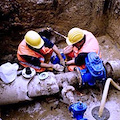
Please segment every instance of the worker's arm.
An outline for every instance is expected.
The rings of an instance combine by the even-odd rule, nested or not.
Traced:
[[[72,52],[73,50],[73,46],[71,45],[66,46],[63,50],[63,53],[66,55]]]
[[[55,53],[56,53],[60,60],[60,65],[61,63],[64,67],[65,63],[64,60],[61,55],[59,51],[59,50],[55,44],[54,44],[49,40],[48,39],[41,36],[44,41],[44,46],[50,48],[52,48]]]
[[[40,67],[41,66],[42,67],[49,68],[53,68],[53,64],[41,63]]]
[[[38,58],[26,55],[22,55],[20,56],[26,60],[26,62],[27,62],[35,66],[39,66],[38,67],[40,66],[46,68],[52,68],[58,71],[62,71],[60,70],[64,68],[60,68],[63,67],[58,64],[52,65],[54,64],[41,63],[39,59]]]
[[[63,59],[59,51],[59,50],[55,44],[53,47],[53,51],[56,53],[60,60],[64,60]]]
[[[52,68],[56,70],[57,71],[63,71],[64,69],[64,67],[58,64],[53,64],[41,63],[41,67]]]
[[[73,46],[71,45],[68,46],[63,49],[63,53],[64,53],[68,61],[71,60],[73,59],[71,58],[74,58]]]
[[[86,58],[88,53],[79,53],[77,57],[75,57],[75,65],[79,65],[78,66],[85,64],[85,58]]]
[[[40,58],[38,58],[31,56],[26,55],[22,55],[20,56],[26,60],[26,62],[27,62],[35,66],[38,66],[39,68],[39,66],[47,68],[51,67],[52,68],[53,68],[53,64],[41,63],[39,59]]]
[[[41,63],[39,59],[35,57],[27,55],[20,55],[25,61],[35,66],[40,66]]]
[[[60,60],[60,65],[61,63],[64,67],[65,65],[65,64],[64,60],[61,55],[59,51],[59,50],[55,44],[53,47],[53,51],[56,53]]]
[[[63,59],[59,51],[59,50],[56,45],[51,42],[51,41],[46,38],[45,38],[42,36],[41,36],[44,41],[44,46],[50,48],[52,48],[55,53],[56,53],[60,60],[64,60]]]
[[[67,62],[66,61],[66,65],[70,65],[74,64],[79,66],[85,63],[85,56],[86,58],[88,53],[81,53],[79,54],[78,55],[78,56]]]
[[[66,62],[66,65],[74,65],[75,63],[75,59],[73,57],[73,59]]]

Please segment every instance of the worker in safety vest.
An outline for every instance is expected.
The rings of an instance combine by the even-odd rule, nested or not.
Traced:
[[[17,57],[19,61],[20,64],[24,67],[31,67],[35,69],[37,73],[38,72],[42,72],[46,70],[46,68],[52,68],[56,70],[57,71],[61,70],[61,67],[65,66],[64,65],[65,64],[64,60],[61,55],[56,45],[48,40],[47,38],[40,35],[35,31],[31,30],[26,33],[24,38],[23,41],[19,44],[17,53]],[[51,55],[52,55],[53,51],[57,54],[60,60],[60,62],[61,65],[58,64],[54,64],[54,65],[50,63],[49,62]],[[64,66],[60,66],[62,65],[63,65]]]
[[[99,44],[97,40],[94,35],[90,32],[86,30],[83,30],[79,28],[72,28],[68,33],[68,38],[67,36],[66,42],[68,45],[68,46],[64,48],[63,53],[66,55],[67,59],[66,65],[68,66],[68,70],[71,71],[73,71],[76,66],[78,66],[81,68],[79,69],[84,69],[85,67],[85,58],[89,52],[95,52],[100,56]]]

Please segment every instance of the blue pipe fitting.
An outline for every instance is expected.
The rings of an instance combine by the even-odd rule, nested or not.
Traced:
[[[60,64],[60,60],[58,56],[56,55],[52,55],[54,56],[51,56],[50,60],[52,64]],[[67,57],[63,54],[65,53],[61,53],[62,58],[65,60],[66,58]]]
[[[78,66],[78,68],[80,72],[82,80],[82,85],[86,84],[86,83],[91,86],[94,86],[96,83],[96,81],[102,82],[104,83],[106,79],[106,71],[102,61],[99,57],[95,52],[90,52],[85,59],[85,66],[87,66],[83,69],[80,69]]]
[[[72,112],[73,112],[73,117],[77,119],[75,120],[86,120],[88,119],[84,118],[83,119],[84,113],[85,112],[87,108],[86,104],[81,103],[83,102],[77,102],[79,103],[75,103],[69,106],[69,111]]]

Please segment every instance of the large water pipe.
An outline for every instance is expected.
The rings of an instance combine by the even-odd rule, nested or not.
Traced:
[[[34,97],[36,97],[44,95],[51,95],[59,92],[60,90],[59,88],[63,87],[64,92],[65,91],[63,95],[64,95],[68,98],[70,102],[74,101],[73,97],[70,97],[71,94],[72,96],[72,91],[74,91],[74,87],[70,86],[78,83],[78,76],[76,72],[74,71],[75,72],[61,73],[56,75],[51,72],[44,72],[47,77],[43,79],[40,78],[40,74],[35,75],[32,79],[27,79],[22,76],[23,75],[17,76],[17,77],[14,81],[8,84],[3,83],[5,82],[0,81],[0,105],[3,105],[17,103],[24,101],[29,101],[33,100]],[[66,82],[68,84],[64,85],[62,85]],[[68,87],[69,86],[71,87]]]
[[[45,72],[49,75],[44,79],[40,79],[39,76],[40,74],[35,75],[32,79],[27,79],[22,76],[23,75],[17,76],[17,77],[14,81],[8,84],[3,83],[5,82],[0,81],[0,105],[2,105],[16,103],[23,101],[29,100],[33,100],[34,97],[45,95],[49,95],[57,93],[61,90],[59,89],[62,88],[63,90],[63,97],[65,94],[67,99],[68,98],[70,102],[72,102],[74,101],[73,97],[69,97],[72,96],[73,96],[74,87],[71,87],[78,83],[82,85],[82,79],[80,75],[79,75],[77,71],[72,71],[74,72],[70,72],[55,74],[52,72]],[[107,76],[111,75],[112,72],[112,77],[116,78],[120,78],[119,76],[120,74],[118,74],[120,69],[119,69],[120,67],[119,62],[120,64],[120,60],[118,61],[119,60],[111,62],[109,61],[107,64],[106,70],[108,75]],[[63,85],[66,81],[69,87],[63,88],[67,85]]]
[[[111,83],[116,89],[120,90],[120,86],[119,86],[110,78],[109,77],[106,81],[104,89],[102,98],[100,106],[98,115],[100,116],[98,117],[101,117],[103,113],[104,108],[107,96],[110,84]]]
[[[120,77],[120,60],[118,59],[113,59],[115,60],[110,60],[105,63],[106,73],[107,71],[107,78],[111,78],[115,80],[118,80]]]

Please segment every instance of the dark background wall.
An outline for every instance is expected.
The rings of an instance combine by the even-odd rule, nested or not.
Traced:
[[[41,27],[49,26],[61,33],[67,36],[67,32],[73,27],[79,27],[83,29],[86,29],[92,32],[96,37],[108,34],[115,40],[120,43],[120,33],[118,32],[120,29],[119,24],[120,4],[119,0],[3,0],[5,1],[0,0],[0,50],[1,52],[0,57],[4,55],[7,55],[11,53],[16,55],[17,47],[18,45],[23,38],[25,33],[29,30],[32,29],[43,28]]]

